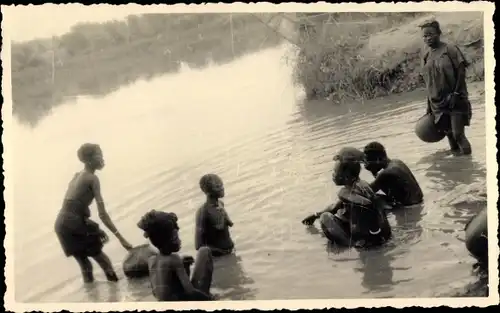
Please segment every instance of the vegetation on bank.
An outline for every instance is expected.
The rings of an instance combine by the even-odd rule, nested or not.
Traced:
[[[22,121],[34,124],[53,107],[72,97],[80,95],[103,96],[115,90],[121,86],[129,84],[139,79],[149,79],[155,76],[179,70],[182,62],[194,67],[203,67],[210,61],[222,63],[249,52],[279,44],[282,38],[261,21],[273,17],[269,14],[233,14],[201,13],[199,14],[154,14],[132,15],[121,21],[112,21],[104,23],[82,23],[75,26],[64,35],[47,39],[16,43],[12,43],[12,75],[13,111]]]
[[[299,57],[296,63],[295,80],[303,86],[309,98],[328,98],[338,101],[357,99],[369,99],[394,93],[410,91],[423,86],[423,81],[420,75],[421,51],[423,44],[419,25],[428,20],[435,19],[440,22],[443,33],[443,40],[458,45],[472,64],[468,71],[468,81],[479,81],[484,80],[483,17],[481,12],[425,13],[405,13],[341,13],[319,16],[301,28]]]

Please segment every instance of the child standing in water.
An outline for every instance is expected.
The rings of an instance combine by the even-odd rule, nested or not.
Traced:
[[[342,148],[334,158],[335,163],[332,175],[332,179],[335,184],[342,187],[338,194],[339,200],[335,204],[328,206],[325,210],[313,214],[305,218],[302,223],[306,225],[312,225],[319,217],[322,230],[327,234],[339,225],[352,237],[350,238],[337,238],[346,242],[338,242],[349,247],[351,239],[355,247],[367,247],[380,244],[389,239],[391,235],[391,230],[386,218],[385,212],[374,204],[375,194],[368,183],[359,178],[363,153],[359,150],[351,147]]]
[[[75,258],[80,267],[84,282],[89,283],[94,281],[93,270],[89,257],[94,259],[104,271],[109,281],[119,281],[108,256],[102,250],[103,246],[108,240],[106,233],[100,229],[98,224],[89,219],[90,215],[90,205],[94,198],[97,204],[99,218],[104,224],[117,238],[125,249],[129,250],[133,247],[123,238],[114,225],[105,209],[104,201],[101,194],[100,182],[95,172],[105,167],[101,148],[98,144],[85,143],[77,151],[78,158],[84,165],[84,169],[74,175],[65,194],[62,207],[56,219],[55,226],[55,231],[66,256]]]
[[[206,202],[197,210],[196,215],[195,246],[196,250],[200,249],[203,245],[211,248],[213,256],[220,256],[230,254],[234,248],[234,244],[230,236],[229,227],[233,227],[233,223],[229,217],[224,207],[224,203],[219,199],[225,196],[223,183],[221,178],[214,174],[207,174],[201,177],[199,184],[200,188],[206,196]]]
[[[160,301],[199,301],[214,300],[209,292],[212,280],[213,266],[212,256],[209,248],[205,247],[199,249],[191,279],[189,279],[190,272],[189,267],[194,261],[192,257],[181,258],[177,253],[181,247],[181,241],[178,235],[179,228],[177,222],[177,216],[173,213],[169,213],[152,210],[142,217],[137,226],[144,231],[145,235],[159,251],[159,254],[150,257],[148,261],[149,274],[153,292],[156,299]]]

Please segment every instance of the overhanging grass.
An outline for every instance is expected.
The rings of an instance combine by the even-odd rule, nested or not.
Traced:
[[[443,40],[458,45],[464,52],[471,65],[468,71],[468,81],[484,80],[484,55],[482,43],[483,35],[483,18],[481,12],[455,12],[453,13],[423,14],[414,16],[398,15],[377,16],[357,23],[320,25],[321,32],[308,38],[307,34],[302,34],[302,43],[295,70],[295,80],[303,85],[309,98],[330,98],[340,101],[352,99],[368,99],[389,94],[410,91],[424,85],[420,75],[421,49],[423,45],[419,25],[425,21],[434,18],[440,22],[443,32]]]

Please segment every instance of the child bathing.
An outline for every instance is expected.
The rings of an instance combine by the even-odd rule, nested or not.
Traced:
[[[206,196],[206,202],[197,210],[196,215],[195,246],[196,250],[204,246],[209,247],[212,251],[213,256],[220,256],[230,254],[234,248],[234,244],[230,236],[229,227],[233,227],[233,223],[229,217],[224,207],[224,203],[219,199],[225,196],[223,183],[221,178],[214,174],[207,174],[202,176],[199,182],[200,188]]]
[[[77,151],[78,158],[84,165],[84,169],[74,175],[70,182],[63,201],[62,207],[55,221],[55,231],[66,256],[75,258],[80,267],[84,282],[89,283],[94,281],[92,264],[89,257],[94,259],[104,271],[109,281],[119,281],[109,258],[102,250],[103,246],[109,239],[106,234],[97,223],[89,219],[91,213],[89,207],[94,198],[97,204],[98,214],[103,223],[116,237],[125,249],[129,250],[133,247],[123,238],[114,225],[105,209],[104,201],[101,192],[100,182],[95,172],[105,167],[101,148],[98,144],[85,143]]]
[[[150,280],[155,298],[160,301],[201,301],[214,300],[213,296],[209,292],[212,280],[213,266],[213,262],[210,249],[206,247],[202,247],[198,251],[191,279],[189,279],[189,267],[194,261],[192,257],[181,258],[177,253],[181,247],[181,241],[178,235],[179,228],[177,222],[177,216],[173,213],[169,213],[152,210],[142,217],[137,226],[144,231],[145,235],[155,247],[159,250],[159,254],[150,257],[148,261],[149,273]]]

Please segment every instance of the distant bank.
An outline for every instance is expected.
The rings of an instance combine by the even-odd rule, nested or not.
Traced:
[[[303,85],[310,98],[330,98],[337,101],[367,99],[413,90],[423,86],[420,74],[420,50],[423,45],[418,25],[429,18],[435,18],[442,24],[445,40],[460,45],[472,65],[468,71],[468,81],[484,81],[483,17],[481,12],[399,13],[356,13],[293,13],[284,15],[277,13],[251,14],[149,14],[128,16],[125,21],[76,25],[71,31],[59,37],[12,44],[12,56],[14,113],[24,122],[35,124],[54,107],[71,97],[78,95],[103,96],[138,79],[148,78],[179,70],[181,61],[195,67],[204,67],[210,60],[216,63],[225,63],[241,55],[277,45],[286,40],[293,42],[300,52],[294,72],[297,83]]]
[[[138,79],[149,78],[178,70],[182,61],[194,67],[205,67],[209,61],[224,63],[244,54],[261,49],[278,45],[284,39],[272,29],[278,29],[282,20],[275,14],[224,14],[209,13],[205,14],[148,14],[128,16],[125,21],[79,24],[62,36],[12,44],[12,65],[13,109],[15,115],[24,122],[35,124],[54,107],[75,95],[103,96]]]

